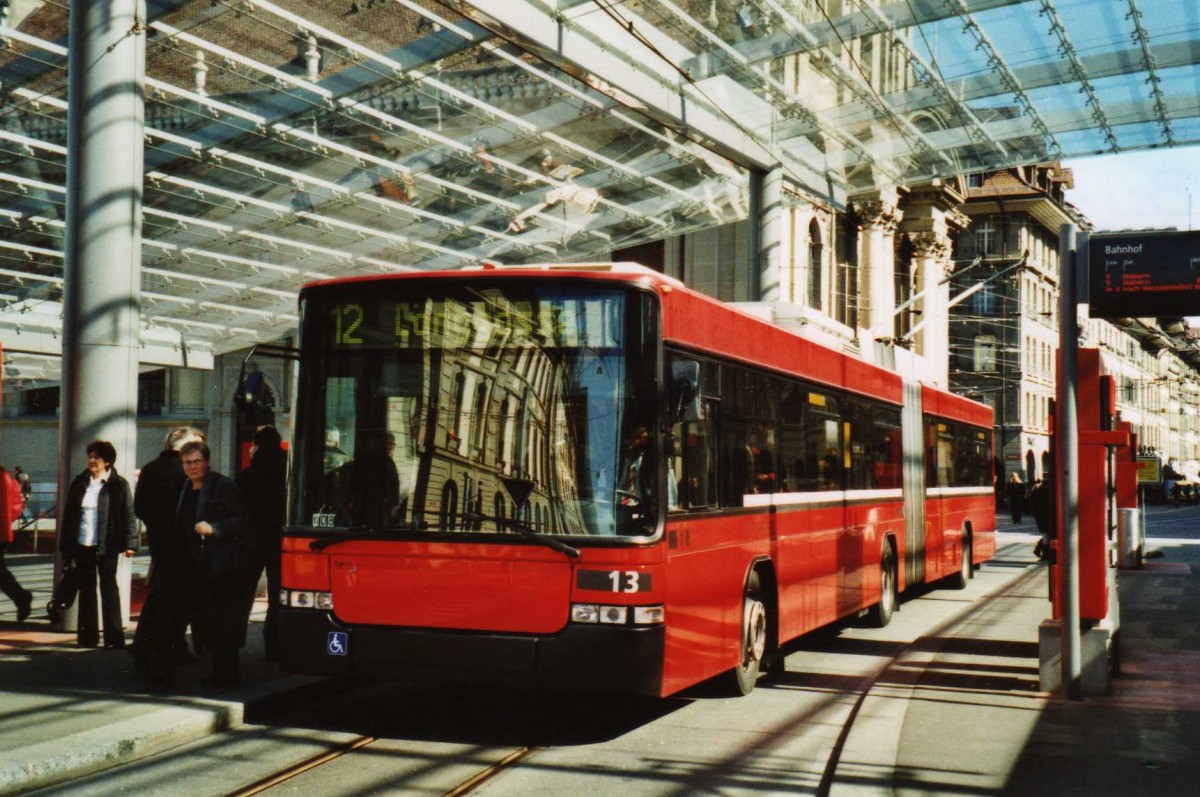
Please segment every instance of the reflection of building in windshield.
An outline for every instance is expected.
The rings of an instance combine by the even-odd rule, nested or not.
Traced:
[[[572,360],[579,353],[563,346],[564,312],[548,313],[531,303],[513,303],[496,292],[475,301],[446,301],[433,321],[440,322],[441,347],[427,349],[432,355],[425,367],[427,379],[438,381],[435,399],[420,401],[420,407],[435,409],[432,417],[426,411],[415,424],[407,423],[402,410],[388,420],[389,429],[419,428],[408,449],[413,453],[398,463],[405,487],[420,504],[413,513],[442,529],[493,529],[496,522],[480,520],[479,515],[519,519],[541,533],[582,533],[587,527],[580,507],[579,450],[579,413],[588,413],[587,398],[574,384]],[[397,409],[418,408],[414,399],[396,403]]]

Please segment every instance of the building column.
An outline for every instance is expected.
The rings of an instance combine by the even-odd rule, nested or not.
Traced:
[[[897,207],[896,198],[883,198],[854,202],[855,208],[862,224],[861,253],[859,259],[860,287],[859,325],[875,340],[892,338],[894,333],[895,288],[894,281],[895,260],[894,253],[894,236],[903,214]]]
[[[916,306],[921,312],[920,327],[915,336],[915,351],[926,358],[933,371],[936,383],[940,387],[948,390],[949,320],[950,285],[947,278],[953,269],[950,240],[943,232],[921,232],[908,234],[913,247],[917,270],[918,292],[922,295]]]
[[[66,491],[71,479],[84,470],[86,443],[96,438],[110,441],[118,452],[116,468],[132,485],[136,462],[137,375],[140,345],[140,289],[143,163],[145,46],[145,5],[137,0],[70,0],[67,185],[58,514],[62,518]],[[129,615],[129,562],[123,556],[119,576],[123,618]],[[74,611],[65,623],[74,629]]]
[[[758,225],[757,245],[758,283],[757,301],[776,302],[784,299],[783,249],[785,229],[785,209],[783,199],[784,180],[782,167],[776,167],[764,175],[759,193],[759,215],[757,221],[752,217],[750,223]]]

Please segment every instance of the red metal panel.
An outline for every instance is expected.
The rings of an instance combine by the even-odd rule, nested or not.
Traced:
[[[858,359],[827,348],[791,332],[712,299],[685,289],[675,288],[663,293],[664,337],[670,342],[696,350],[795,375],[831,386],[843,386],[849,390],[899,404],[902,396],[901,380],[896,374]]]
[[[505,632],[552,633],[561,630],[567,621],[572,573],[571,562],[562,554],[539,546],[357,541],[328,548],[330,580],[336,615],[346,623]]]
[[[309,551],[310,539],[302,538],[284,537],[282,546],[281,569],[281,587],[292,589],[329,591],[328,555],[322,553],[313,553]]]
[[[993,424],[993,414],[991,408],[986,405],[958,395],[947,393],[926,385],[922,385],[922,403],[924,412],[952,420],[961,421],[990,429]]]
[[[994,495],[990,491],[986,493],[932,497],[926,501],[926,520],[929,530],[926,541],[927,562],[926,583],[954,574],[959,567],[964,529],[971,528],[973,562],[978,564],[991,559],[996,552]]]
[[[753,558],[769,554],[769,518],[766,512],[761,513],[727,515],[705,519],[680,518],[668,523],[668,534],[674,533],[675,547],[667,550],[668,572],[666,615],[666,643],[662,693],[669,694],[733,667],[738,662],[743,589]]]

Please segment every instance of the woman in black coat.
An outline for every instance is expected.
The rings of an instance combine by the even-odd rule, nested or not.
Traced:
[[[176,513],[177,530],[186,541],[185,558],[195,566],[190,579],[194,587],[190,593],[198,598],[192,609],[193,632],[212,655],[212,676],[203,682],[206,686],[225,687],[239,683],[239,650],[244,645],[247,619],[245,591],[246,572],[253,562],[249,509],[241,491],[233,480],[209,469],[210,450],[204,442],[185,443],[181,450],[181,461],[187,480],[182,487]]]
[[[121,649],[125,644],[119,590],[116,579],[117,564],[119,555],[130,557],[136,553],[139,542],[131,487],[115,470],[116,450],[110,442],[96,439],[87,445],[87,469],[74,478],[69,486],[59,536],[59,549],[76,569],[80,593],[77,626],[77,646],[96,647],[99,641],[96,595],[96,583],[99,578],[104,648]]]

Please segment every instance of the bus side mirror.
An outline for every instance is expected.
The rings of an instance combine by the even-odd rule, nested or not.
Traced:
[[[674,361],[672,365],[671,403],[673,423],[687,423],[700,421],[702,416],[701,411],[699,388],[699,363],[695,361]]]

